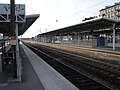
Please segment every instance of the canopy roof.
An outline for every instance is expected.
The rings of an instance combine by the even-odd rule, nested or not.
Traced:
[[[113,24],[118,25],[120,24],[120,20],[115,20],[107,18],[103,18],[102,17],[94,19],[93,19],[86,21],[83,22],[75,25],[70,26],[63,28],[48,32],[41,34],[39,35],[49,35],[54,34],[67,33],[76,31],[79,32],[86,31],[95,30],[102,29],[111,28]]]
[[[18,23],[18,34],[21,35],[35,22],[39,16],[39,14],[34,14],[36,15],[27,15],[26,18],[26,22],[20,23]],[[10,22],[0,22],[0,33],[4,33],[6,35],[11,35],[10,28]]]
[[[20,27],[19,25],[19,35],[22,35],[32,24],[36,21],[39,16],[39,14],[35,14],[37,15],[27,15],[26,18],[26,22],[24,22],[23,25],[22,23]],[[22,26],[22,27],[21,28],[21,26]]]

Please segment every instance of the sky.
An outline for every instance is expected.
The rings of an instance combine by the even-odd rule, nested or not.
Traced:
[[[120,0],[15,0],[15,3],[18,4],[25,4],[26,10],[26,15],[39,14],[40,14],[40,16],[35,23],[21,36],[25,38],[30,37],[28,38],[36,36],[38,34],[47,32],[61,28],[77,24],[82,22],[83,19],[87,17],[87,18],[93,16],[99,16],[99,10],[105,8],[105,6],[113,5],[114,3],[119,2],[120,2]],[[10,2],[10,0],[0,0],[0,3],[4,3],[9,4]]]

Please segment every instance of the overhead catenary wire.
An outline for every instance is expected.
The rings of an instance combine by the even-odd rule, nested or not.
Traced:
[[[79,1],[74,4],[71,5],[73,6],[69,8],[69,10],[73,10],[77,8],[79,6],[77,4],[81,3],[83,7],[83,5],[87,2],[87,0],[81,0]],[[74,8],[72,7],[75,6]],[[82,1],[82,3],[80,2]]]
[[[82,13],[86,11],[99,5],[109,0],[105,0],[101,2],[87,8],[74,13],[74,14],[71,15],[63,18],[58,21],[63,21],[64,20],[72,17],[79,14],[80,13]]]
[[[47,12],[48,13],[56,7],[61,1],[62,0],[58,0]]]
[[[44,9],[47,5],[50,0],[47,0],[45,4],[42,5],[42,9]]]

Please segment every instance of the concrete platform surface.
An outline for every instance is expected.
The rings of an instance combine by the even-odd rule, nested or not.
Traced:
[[[38,77],[42,84],[45,89],[46,90],[80,90],[72,84],[72,83],[67,80],[61,75],[56,71],[49,65],[38,56],[28,48],[24,45],[22,43],[22,46],[25,52],[28,57],[28,58],[30,61],[34,69],[37,74]]]
[[[45,90],[38,77],[37,76],[37,75],[32,66],[29,60],[28,59],[28,58],[25,54],[25,53],[20,45],[20,54],[22,61],[22,68],[23,66],[22,73],[22,82],[21,83],[15,82],[8,82],[9,78],[10,78],[6,72],[2,73],[1,71],[0,75],[0,90]]]
[[[38,44],[52,48],[64,51],[65,52],[66,52],[76,55],[86,57],[87,56],[89,58],[97,59],[110,60],[114,60],[118,62],[120,61],[120,48],[119,47],[115,49],[117,50],[113,51],[112,48],[113,47],[92,47],[94,48],[86,47],[76,46],[74,45],[60,44],[47,43],[39,42],[32,42],[31,40],[31,43],[36,44]]]

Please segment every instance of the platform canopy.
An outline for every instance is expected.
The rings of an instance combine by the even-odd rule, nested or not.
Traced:
[[[36,14],[32,15],[26,15],[26,21],[21,23],[18,23],[18,34],[21,35],[35,22],[39,16],[39,14]],[[0,22],[0,33],[4,33],[6,35],[11,35],[10,28],[10,22]]]
[[[59,29],[48,32],[41,34],[42,35],[49,35],[53,34],[68,33],[76,31],[79,32],[85,31],[96,30],[102,29],[111,28],[113,24],[118,25],[120,24],[120,20],[115,20],[107,18],[103,18],[102,17],[98,18],[85,21],[81,23],[74,25]]]
[[[28,15],[26,16],[26,22],[24,22],[23,24],[21,24],[21,26],[19,25],[19,35],[22,35],[37,19],[39,17],[39,14],[36,14],[36,15]],[[22,26],[22,27],[21,27]]]

